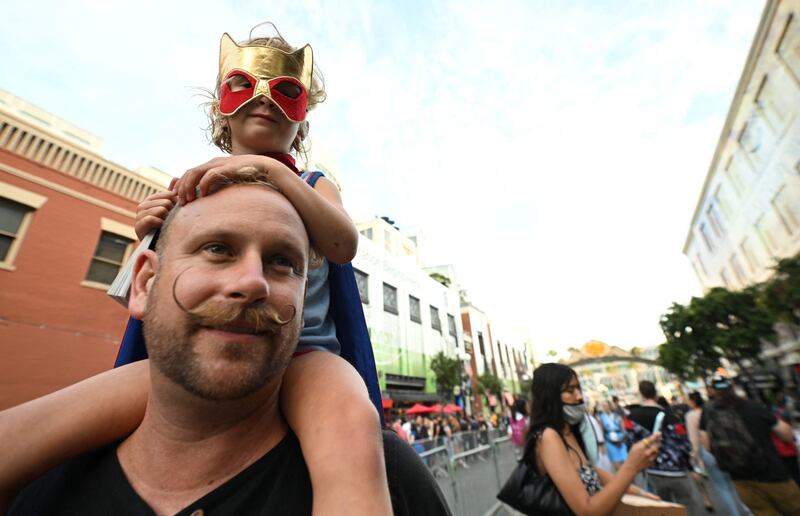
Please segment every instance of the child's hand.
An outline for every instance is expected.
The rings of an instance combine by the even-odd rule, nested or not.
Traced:
[[[174,178],[170,184],[170,189],[164,192],[159,192],[146,197],[144,201],[138,205],[134,229],[137,235],[140,240],[154,229],[160,227],[177,200],[176,193],[172,190],[178,178]]]
[[[252,167],[257,171],[265,171],[269,173],[274,165],[286,167],[278,161],[268,157],[256,155],[235,155],[237,156],[221,157],[215,158],[202,165],[188,170],[177,182],[173,189],[177,194],[179,203],[184,204],[195,200],[198,196],[202,197],[207,195],[210,186],[220,179],[245,167]]]

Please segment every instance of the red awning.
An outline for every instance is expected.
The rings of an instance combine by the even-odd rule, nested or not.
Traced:
[[[384,409],[388,409],[392,408],[394,403],[393,400],[387,399],[382,399],[382,408]]]
[[[448,404],[444,407],[443,412],[446,413],[459,412],[463,410],[462,408],[456,405],[452,404]]]
[[[417,414],[428,413],[433,412],[432,408],[418,403],[417,403],[407,410],[406,409],[406,414]]]
[[[431,412],[440,412],[442,411],[442,407],[441,404],[437,403],[430,407],[429,407]]]

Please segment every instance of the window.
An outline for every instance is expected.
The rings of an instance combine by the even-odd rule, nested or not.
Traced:
[[[420,300],[413,296],[409,295],[409,304],[410,320],[414,322],[421,323],[421,317]]]
[[[361,230],[360,233],[370,240],[372,240],[373,236],[373,229],[371,228],[368,228]]]
[[[725,169],[725,172],[729,180],[737,194],[740,198],[744,195],[745,179],[747,171],[742,169],[741,164],[741,160],[734,156],[732,156],[729,160]]]
[[[455,318],[452,314],[447,314],[448,326],[449,334],[454,337],[458,336],[457,335],[457,331]]]
[[[730,219],[732,215],[730,207],[727,198],[723,189],[723,185],[719,185],[716,190],[714,195],[714,199],[716,203],[719,207],[722,213],[725,218]]]
[[[86,281],[104,285],[109,285],[113,282],[129,253],[132,247],[134,240],[106,231],[102,231],[88,272],[86,276]]]
[[[729,263],[739,283],[742,285],[746,284],[746,276],[735,253],[730,256]]]
[[[765,75],[756,98],[756,104],[762,113],[768,124],[775,134],[778,135],[782,133],[790,119],[793,112],[790,97],[781,93],[789,90],[793,87],[782,67],[778,66],[771,71],[769,76]]]
[[[384,311],[395,314],[398,314],[397,290],[395,287],[390,285],[386,283],[383,283],[383,291]]]
[[[11,268],[15,257],[23,236],[28,226],[34,210],[32,207],[4,198],[0,198],[0,264],[4,265],[8,268]]]
[[[792,71],[797,79],[800,79],[800,23],[795,15],[791,14],[788,18],[785,28],[777,47],[777,51],[781,57]]]
[[[717,238],[721,238],[724,232],[724,229],[722,225],[721,221],[714,204],[710,204],[706,210],[706,214],[714,233]]]
[[[725,287],[726,288],[730,288],[731,284],[726,270],[723,268],[720,273],[720,277],[722,282]]]
[[[758,267],[759,267],[759,263],[753,251],[747,238],[744,238],[740,244],[740,248],[743,255],[751,272],[755,272]]]
[[[800,209],[796,199],[792,199],[784,184],[772,199],[772,204],[781,223],[788,236],[795,234],[800,226]]]
[[[777,249],[775,241],[770,230],[769,225],[764,215],[762,215],[757,220],[755,224],[756,231],[765,249],[771,254]]]
[[[441,322],[438,309],[432,305],[430,307],[431,327],[441,333],[442,329],[441,326]]]
[[[757,111],[753,113],[743,128],[739,138],[739,142],[743,150],[745,150],[755,173],[760,174],[763,170],[767,158],[769,154],[768,143],[769,136],[765,133],[764,125]]]
[[[392,252],[392,235],[388,230],[384,230],[384,244],[385,248],[388,252]]]
[[[355,277],[360,298],[362,303],[369,304],[368,277],[369,275],[359,270],[354,268]]]
[[[714,248],[712,240],[707,227],[705,223],[702,223],[699,227],[699,231],[702,237],[709,252],[713,252]]]

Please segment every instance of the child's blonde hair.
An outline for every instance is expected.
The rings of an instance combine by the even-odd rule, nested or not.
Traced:
[[[207,92],[212,99],[206,104],[209,124],[206,130],[210,141],[225,152],[231,153],[231,135],[230,128],[226,121],[227,117],[219,112],[220,92],[222,77],[217,76],[216,85],[213,93]],[[267,22],[255,26],[251,29],[249,38],[238,45],[256,45],[273,48],[289,52],[297,50],[285,40],[273,23]],[[313,66],[311,87],[308,93],[308,111],[326,99],[326,95],[323,75],[315,62]],[[270,25],[275,31],[276,35],[265,37],[252,37],[253,30],[263,25]],[[292,148],[298,155],[305,154],[307,150],[299,136],[292,143]]]

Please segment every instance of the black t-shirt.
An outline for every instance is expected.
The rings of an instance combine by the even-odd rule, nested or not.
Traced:
[[[766,466],[753,477],[739,477],[732,475],[734,479],[739,480],[749,479],[764,482],[780,482],[790,479],[785,469],[771,439],[772,428],[777,424],[777,419],[765,405],[750,400],[742,399],[732,405],[734,411],[738,414],[757,445],[761,448]],[[700,429],[705,431],[707,427],[707,411],[703,410],[700,421]],[[716,401],[711,404],[712,410],[719,405]]]
[[[153,511],[132,488],[123,471],[117,458],[115,444],[81,456],[57,467],[27,486],[16,498],[8,514],[17,515],[153,515]],[[261,458],[230,480],[177,513],[188,516],[201,509],[205,515],[311,514],[312,496],[310,479],[297,438],[291,431],[278,444]],[[391,432],[383,431],[383,438],[387,474],[394,515],[450,515],[449,508],[433,477],[414,451]]]
[[[628,418],[637,423],[649,431],[652,431],[655,424],[656,416],[661,412],[666,412],[662,423],[662,429],[670,424],[675,424],[679,422],[671,412],[659,406],[659,407],[644,405],[639,405],[631,408]]]

